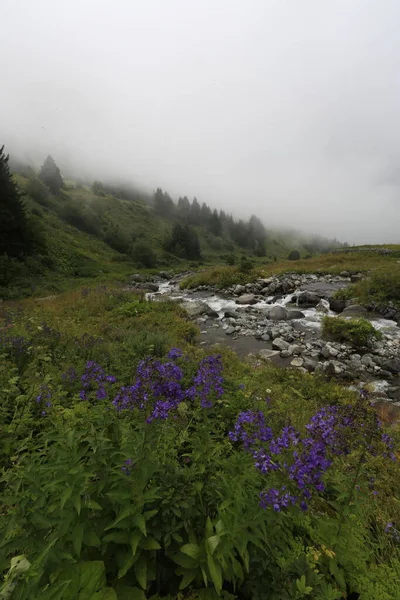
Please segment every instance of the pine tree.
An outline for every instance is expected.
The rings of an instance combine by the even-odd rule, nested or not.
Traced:
[[[53,158],[49,155],[46,159],[41,169],[39,176],[40,178],[50,190],[53,194],[58,195],[60,191],[64,186],[64,183],[60,171]]]
[[[5,254],[11,257],[17,257],[28,251],[30,247],[30,237],[28,229],[25,208],[21,197],[17,187],[12,177],[8,164],[9,156],[4,154],[4,145],[0,150],[0,255]]]

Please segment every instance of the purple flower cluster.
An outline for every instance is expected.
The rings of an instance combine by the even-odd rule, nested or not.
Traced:
[[[271,440],[273,436],[272,429],[266,426],[265,417],[263,411],[256,411],[248,410],[240,413],[235,424],[234,428],[235,429],[228,434],[231,441],[235,442],[240,441],[242,444],[245,450],[252,450],[258,441],[267,442]]]
[[[123,410],[136,408],[147,411],[147,421],[150,422],[156,419],[166,420],[172,412],[182,401],[199,399],[202,407],[210,407],[214,396],[218,398],[223,393],[222,366],[220,356],[210,356],[202,361],[190,387],[186,388],[183,383],[184,374],[182,368],[175,362],[184,355],[178,348],[172,348],[168,355],[169,360],[164,363],[153,358],[148,358],[140,362],[137,369],[135,382],[132,386],[122,386],[112,402],[117,410]]]
[[[124,465],[121,467],[121,471],[127,476],[131,475],[131,471],[129,467],[132,467],[134,463],[133,464],[133,460],[129,458],[124,461]]]
[[[51,399],[52,397],[52,391],[49,385],[43,383],[40,387],[40,394],[36,398],[36,403],[41,405],[42,409],[41,414],[46,417],[47,412],[45,408],[49,409],[52,405]]]
[[[28,351],[29,344],[25,337],[21,336],[13,336],[9,335],[4,332],[1,332],[0,337],[0,346],[13,354],[17,354],[18,355],[23,354]]]
[[[221,356],[219,355],[205,357],[200,363],[198,371],[193,381],[193,386],[187,390],[187,397],[190,399],[199,398],[201,406],[204,408],[210,408],[212,405],[212,398],[215,394],[216,399],[217,398],[221,397],[224,391],[223,387],[222,366]]]
[[[63,379],[69,383],[73,383],[77,378],[78,376],[74,367],[69,367],[66,372],[61,375],[62,379]]]
[[[96,399],[101,400],[107,398],[109,385],[116,383],[116,378],[111,375],[107,375],[102,367],[94,361],[87,361],[84,372],[81,378],[83,388],[80,392],[80,396],[82,400],[87,400],[89,392],[95,392]]]
[[[377,453],[379,446],[378,441],[386,447],[383,455],[394,459],[392,441],[388,435],[379,432],[379,424],[374,414],[357,405],[345,407],[333,406],[323,408],[314,414],[306,428],[306,434],[303,438],[292,426],[284,427],[278,436],[274,438],[270,428],[266,426],[265,415],[261,412],[246,411],[239,414],[233,430],[229,434],[231,441],[240,441],[246,450],[252,452],[256,469],[265,475],[279,472],[290,486],[290,491],[284,486],[263,491],[260,496],[261,507],[271,506],[277,511],[299,502],[302,511],[307,509],[307,504],[314,493],[322,493],[325,489],[323,477],[336,456],[349,454],[357,443],[366,450]]]

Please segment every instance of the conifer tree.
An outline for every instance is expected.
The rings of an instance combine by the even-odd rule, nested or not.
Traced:
[[[11,257],[17,257],[28,251],[30,246],[30,237],[28,229],[25,208],[20,194],[11,174],[8,162],[10,157],[4,154],[4,145],[0,150],[0,255],[5,254]]]
[[[53,194],[58,195],[60,191],[64,186],[64,183],[59,169],[53,158],[49,155],[46,159],[41,169],[39,176],[40,178],[50,190]]]

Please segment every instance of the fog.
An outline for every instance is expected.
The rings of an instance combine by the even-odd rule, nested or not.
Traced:
[[[400,242],[400,38],[399,34],[400,4],[398,0],[73,0],[0,0],[1,80],[0,107],[0,145],[39,164],[49,152],[64,170],[101,179],[123,177],[152,190],[160,186],[173,196],[186,195],[241,216],[259,215],[267,226],[283,224],[357,243]]]

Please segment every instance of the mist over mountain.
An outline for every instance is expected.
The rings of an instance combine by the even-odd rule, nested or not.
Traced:
[[[183,193],[247,219],[253,212],[271,226],[290,226],[358,243],[398,242],[400,126],[399,113],[400,80],[397,74],[400,48],[397,26],[400,15],[400,5],[394,0],[367,3],[360,0],[322,3],[315,0],[304,3],[255,0],[249,4],[225,0],[187,3],[181,0],[119,1],[112,4],[94,0],[61,2],[20,0],[0,6],[4,52],[0,58],[2,76],[1,113],[1,141],[13,153],[40,166],[50,152],[64,172],[90,179],[125,179],[153,191],[160,186],[177,199]]]

